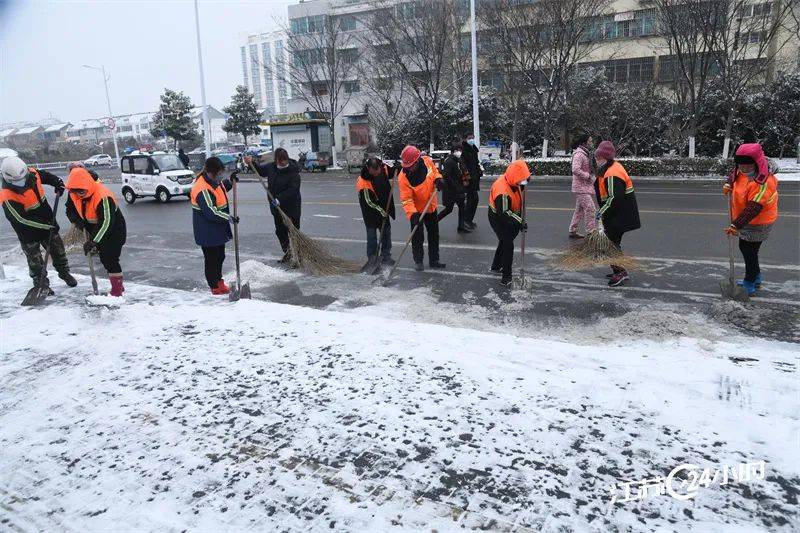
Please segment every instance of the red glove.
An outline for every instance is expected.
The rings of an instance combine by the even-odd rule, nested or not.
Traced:
[[[727,227],[726,227],[724,231],[726,235],[733,236],[739,235],[738,234],[738,229],[732,224]]]

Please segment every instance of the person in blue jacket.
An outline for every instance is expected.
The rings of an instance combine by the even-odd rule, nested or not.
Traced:
[[[210,157],[206,161],[203,169],[195,181],[190,194],[193,216],[193,231],[196,244],[202,248],[205,266],[205,276],[212,293],[216,295],[227,295],[230,291],[222,278],[222,267],[225,257],[225,245],[232,237],[230,222],[239,223],[237,219],[230,214],[227,193],[231,186],[231,180],[239,179],[234,171],[229,180],[222,180],[224,165],[218,157]]]

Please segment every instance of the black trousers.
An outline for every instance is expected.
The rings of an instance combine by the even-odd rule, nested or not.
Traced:
[[[489,221],[492,228],[498,238],[498,243],[491,266],[492,270],[501,270],[503,279],[509,279],[512,275],[512,267],[514,252],[514,241],[520,230],[514,230],[495,220],[491,215]]]
[[[124,229],[107,236],[102,243],[98,245],[98,254],[102,265],[109,274],[122,274],[122,269],[120,259],[122,248],[126,241],[126,232]]]
[[[760,273],[760,268],[758,255],[762,242],[752,242],[739,239],[739,248],[743,256],[745,264],[745,280],[752,283]]]
[[[466,190],[465,210],[464,221],[466,222],[473,223],[477,210],[479,202],[479,191],[475,190]]]
[[[204,258],[205,277],[210,288],[215,288],[222,278],[222,267],[225,257],[225,245],[223,244],[218,246],[202,247]]]
[[[452,213],[454,206],[458,206],[458,228],[464,227],[466,213],[465,208],[465,197],[459,197],[458,199],[454,199],[448,202],[444,203],[444,208],[438,215],[438,221],[440,221],[451,213]]]
[[[436,213],[428,213],[422,217],[420,226],[414,234],[412,241],[412,253],[415,263],[422,263],[424,260],[424,250],[423,246],[425,240],[424,231],[428,232],[428,249],[429,263],[433,264],[439,262],[439,234],[438,217]],[[411,227],[413,232],[414,225],[412,223]]]
[[[607,237],[621,250],[621,239],[625,232],[620,232],[612,230],[606,229],[605,232]],[[616,273],[625,272],[625,269],[621,267],[612,264],[610,265],[613,272]]]
[[[283,252],[287,253],[290,247],[289,234],[289,230],[279,212],[273,208],[272,211],[275,227],[275,233],[278,239]],[[300,227],[300,212],[294,213],[286,212],[287,215],[298,230]]]

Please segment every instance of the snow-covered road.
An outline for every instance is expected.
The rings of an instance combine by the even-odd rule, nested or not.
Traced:
[[[530,331],[528,337],[385,318],[386,308],[366,306],[349,312],[322,311],[259,301],[230,302],[191,292],[129,285],[126,305],[116,310],[84,306],[82,289],[63,291],[44,308],[18,308],[28,284],[22,269],[13,266],[0,284],[0,530],[21,531],[352,531],[485,529],[531,531],[790,531],[799,529],[798,402],[797,345],[742,336],[700,316],[660,316],[666,325],[679,318],[687,335],[640,339],[619,333],[623,324],[636,325],[637,316],[625,315],[595,327],[563,333],[564,342]],[[684,462],[710,468],[766,460],[766,478],[698,489],[697,497],[684,502],[662,494],[643,501],[611,503],[609,484],[663,476]]]

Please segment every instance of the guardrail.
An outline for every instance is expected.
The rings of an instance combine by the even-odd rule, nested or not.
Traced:
[[[68,164],[74,161],[65,161],[63,162],[37,163],[33,164],[34,167],[38,169],[45,170],[59,169],[62,168],[66,169]]]

